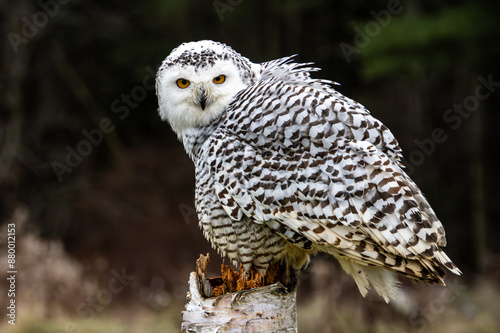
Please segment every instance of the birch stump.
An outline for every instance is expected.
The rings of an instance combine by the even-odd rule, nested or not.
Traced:
[[[297,332],[296,311],[296,279],[288,273],[262,276],[255,272],[246,274],[240,267],[240,272],[236,272],[227,266],[222,265],[222,277],[212,278],[207,278],[206,271],[209,260],[208,256],[200,256],[197,262],[197,271],[190,274],[189,283],[188,301],[182,314],[182,322],[181,326],[182,332]],[[278,280],[277,282],[266,285],[271,280]],[[280,281],[280,277],[284,277],[284,283]],[[274,272],[281,272],[279,269]]]

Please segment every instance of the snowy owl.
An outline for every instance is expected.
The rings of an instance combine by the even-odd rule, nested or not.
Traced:
[[[371,287],[388,302],[397,293],[398,282],[396,272],[415,280],[444,284],[444,267],[456,274],[462,274],[441,248],[446,247],[445,230],[419,189],[404,171],[401,162],[401,150],[392,133],[363,106],[333,89],[334,82],[310,78],[310,73],[319,69],[306,64],[295,63],[288,57],[259,64],[253,63],[225,44],[204,40],[181,44],[163,61],[157,73],[156,87],[161,118],[168,121],[194,162],[196,182],[195,202],[201,229],[214,248],[236,264],[241,263],[246,270],[254,269],[264,273],[271,263],[282,263],[297,270],[306,266],[312,253],[324,252],[336,257],[345,272],[352,276],[364,297]]]

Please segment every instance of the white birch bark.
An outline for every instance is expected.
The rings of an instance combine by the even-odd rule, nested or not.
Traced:
[[[229,293],[216,297],[204,298],[201,288],[200,280],[196,272],[191,272],[189,282],[188,302],[182,314],[182,322],[181,326],[182,332],[201,332],[205,333],[216,332],[297,332],[296,311],[296,288],[292,291],[288,291],[280,282],[267,286]]]

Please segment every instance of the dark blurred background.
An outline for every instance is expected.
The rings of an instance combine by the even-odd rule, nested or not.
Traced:
[[[498,133],[500,94],[500,3],[493,1],[338,1],[316,0],[303,1],[227,0],[203,1],[145,0],[141,2],[64,0],[16,1],[0,0],[1,47],[0,70],[0,227],[5,235],[7,223],[17,223],[18,262],[20,283],[38,285],[26,299],[43,302],[40,319],[55,315],[47,308],[60,307],[61,314],[89,319],[91,308],[96,314],[109,313],[119,322],[121,308],[165,311],[171,304],[184,302],[188,276],[199,253],[211,252],[214,273],[221,261],[199,231],[193,203],[194,189],[194,167],[167,123],[159,121],[153,76],[161,61],[181,42],[208,39],[224,42],[256,63],[294,54],[300,62],[313,62],[324,70],[315,76],[340,82],[339,91],[365,105],[371,112],[393,131],[404,152],[406,169],[425,194],[446,228],[448,241],[447,252],[464,273],[460,282],[471,296],[459,306],[458,315],[472,322],[479,317],[481,306],[472,301],[477,286],[489,281],[488,288],[496,288],[500,279],[500,191],[500,178],[496,174],[500,151]],[[401,322],[400,327],[412,329],[439,327],[436,320],[425,317],[425,299],[412,311],[398,315],[396,310],[381,315],[371,303],[379,304],[375,297],[364,302],[333,261],[320,257],[305,274],[299,293],[299,305],[322,297],[341,307],[346,296],[355,300],[363,318],[372,323],[379,317]],[[123,269],[135,279],[122,291],[103,301],[109,280]],[[344,286],[333,295],[309,293],[320,285],[340,285]],[[343,332],[338,317],[326,331]],[[94,295],[100,307],[87,305],[88,295]],[[47,271],[34,270],[38,266],[50,265]],[[178,327],[178,312],[174,312],[174,327]],[[49,252],[59,259],[49,262]],[[54,272],[65,264],[59,276]]]

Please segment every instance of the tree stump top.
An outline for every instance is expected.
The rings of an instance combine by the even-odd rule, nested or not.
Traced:
[[[296,332],[296,288],[290,291],[279,282],[269,285],[226,293],[212,297],[204,297],[207,292],[213,292],[206,276],[206,271],[198,266],[197,271],[190,274],[189,283],[188,301],[182,314],[182,322],[181,326],[182,332]],[[203,261],[208,263],[208,259]]]

